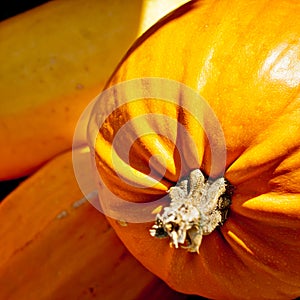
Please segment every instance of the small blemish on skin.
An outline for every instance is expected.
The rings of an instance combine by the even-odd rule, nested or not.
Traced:
[[[69,213],[65,210],[61,211],[56,217],[57,219],[61,219],[66,217],[68,214]]]
[[[79,83],[76,84],[76,89],[79,90],[83,89],[84,87],[84,85]]]
[[[129,224],[124,220],[117,220],[117,222],[120,226],[125,227]]]
[[[84,204],[86,201],[87,203],[87,199],[86,198],[82,198],[82,199],[76,201],[72,204],[73,208],[77,208]]]

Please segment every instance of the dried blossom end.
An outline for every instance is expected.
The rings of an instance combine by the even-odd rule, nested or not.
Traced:
[[[207,235],[214,231],[216,227],[222,225],[226,220],[229,207],[231,203],[231,187],[227,181],[222,177],[213,181],[207,180],[200,170],[196,169],[191,172],[188,178],[181,181],[175,186],[170,188],[168,192],[171,200],[170,205],[164,208],[162,214],[157,214],[155,223],[150,231],[151,236],[159,238],[170,237],[170,245],[176,248],[180,246],[190,252],[195,252],[199,253],[199,249],[201,244],[203,235]]]

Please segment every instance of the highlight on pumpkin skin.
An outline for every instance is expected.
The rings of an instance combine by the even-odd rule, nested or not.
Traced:
[[[82,132],[82,127],[88,123],[87,134],[87,140],[91,154],[84,159],[73,156],[74,169],[81,188],[84,194],[89,194],[93,191],[98,191],[100,205],[96,207],[109,217],[131,223],[155,222],[155,217],[152,212],[158,206],[166,207],[170,202],[168,191],[178,181],[189,174],[191,170],[197,169],[204,163],[203,159],[209,160],[208,174],[214,178],[221,177],[225,173],[226,151],[225,141],[222,129],[214,113],[205,100],[201,98],[197,92],[179,82],[162,78],[142,78],[123,82],[104,91],[86,108],[79,121],[74,135],[73,148],[78,147],[77,132]],[[89,177],[88,184],[83,182],[82,177]],[[210,147],[209,158],[206,151],[208,143]],[[218,143],[211,141],[217,137]]]

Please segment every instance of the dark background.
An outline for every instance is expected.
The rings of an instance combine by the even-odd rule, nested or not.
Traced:
[[[0,6],[0,19],[1,21],[8,18],[23,12],[39,5],[49,1],[37,0],[28,1],[20,0],[2,0]]]

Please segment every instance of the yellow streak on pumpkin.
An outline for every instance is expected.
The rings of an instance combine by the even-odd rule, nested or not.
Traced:
[[[160,205],[158,206],[154,209],[153,209],[151,213],[156,215],[156,214],[160,213],[163,207],[164,206]]]
[[[229,237],[230,237],[239,245],[249,253],[253,255],[254,254],[251,249],[249,249],[245,243],[240,239],[231,231],[229,230],[227,233]]]

